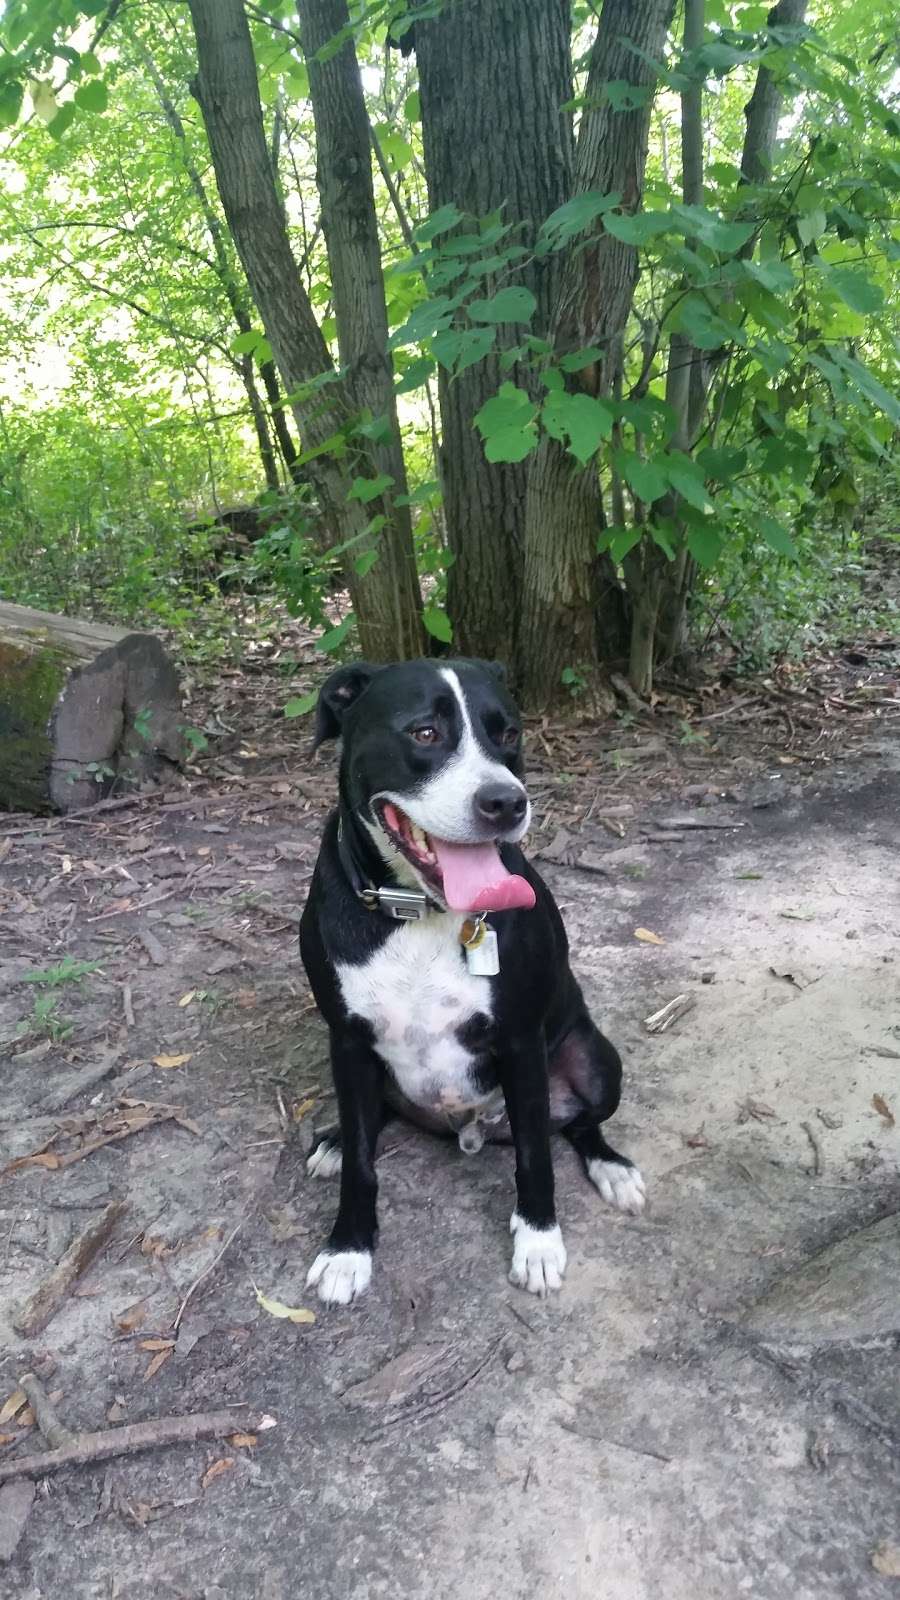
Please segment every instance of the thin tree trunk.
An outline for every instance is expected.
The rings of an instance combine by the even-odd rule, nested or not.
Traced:
[[[338,541],[357,540],[350,557],[362,552],[371,520],[385,511],[379,497],[365,505],[347,499],[353,476],[330,442],[340,435],[340,450],[352,415],[338,384],[311,388],[312,381],[330,373],[333,365],[294,260],[265,137],[255,58],[242,0],[188,0],[197,45],[198,72],[194,88],[204,119],[225,216],[292,407],[306,455],[315,450],[308,469],[323,515]],[[420,612],[409,604],[405,575],[409,558],[398,529],[389,524],[383,529],[381,556],[364,576],[357,575],[352,558],[345,567],[363,652],[376,660],[412,657],[420,652]]]
[[[783,108],[784,99],[781,89],[767,68],[760,66],[752,94],[744,112],[746,124],[740,171],[744,183],[763,184],[767,182],[771,174],[779,123]],[[767,28],[802,24],[805,20],[808,0],[779,0],[767,16]]]
[[[453,0],[437,17],[417,20],[414,26],[429,204],[433,211],[450,202],[471,216],[482,217],[502,207],[503,221],[526,224],[526,239],[570,194],[572,171],[572,117],[561,109],[571,97],[570,0]],[[448,603],[458,646],[467,652],[513,661],[516,648],[524,564],[524,537],[528,471],[526,463],[489,464],[473,422],[474,415],[505,379],[526,387],[532,379],[518,367],[503,372],[496,354],[455,377],[440,369],[438,386],[442,425],[440,468],[449,544],[455,560],[448,573]],[[559,259],[550,257],[525,269],[520,277],[538,299],[530,331],[545,336],[558,289]],[[525,330],[519,326],[498,329],[497,351],[522,343]],[[485,295],[493,293],[496,283],[485,280]]]
[[[354,43],[349,33],[339,51],[322,51],[350,23],[346,0],[301,0],[299,11],[303,48],[307,61],[317,141],[317,183],[321,206],[321,219],[329,261],[340,358],[348,395],[355,410],[385,420],[385,432],[372,443],[371,452],[376,468],[393,481],[381,499],[393,533],[392,568],[404,616],[416,617],[421,608],[409,506],[397,504],[397,498],[407,498],[408,489],[388,342],[388,325],[372,173],[371,134]],[[415,654],[424,651],[425,636],[420,623]],[[386,528],[385,549],[392,543]]]
[[[201,175],[190,154],[184,123],[150,52],[136,33],[135,43],[146,71],[152,82],[165,119],[178,144],[186,176],[199,206],[212,246],[217,275],[239,332],[251,331],[252,323],[248,296],[243,292],[237,276],[225,233],[209,197]],[[268,419],[257,388],[252,358],[245,357],[238,364],[238,371],[245,389],[257,439],[267,487],[277,490],[280,486]],[[274,366],[270,361],[263,379],[272,410],[273,423],[287,467],[297,457],[280,402],[281,398]]]
[[[527,503],[525,570],[518,678],[528,702],[536,706],[559,696],[562,669],[569,664],[593,674],[606,644],[598,638],[597,607],[600,572],[596,551],[599,526],[599,488],[594,470],[578,470],[559,443],[544,435],[530,467]],[[615,112],[603,92],[606,83],[620,80],[651,92],[656,77],[652,62],[661,59],[675,0],[605,0],[591,54],[576,159],[575,191],[619,192],[624,210],[635,211],[641,203],[653,93],[636,109]],[[600,362],[578,375],[582,387],[599,396],[612,390],[637,276],[637,250],[597,228],[595,240],[568,253],[551,336],[559,354],[594,345],[603,352]]]

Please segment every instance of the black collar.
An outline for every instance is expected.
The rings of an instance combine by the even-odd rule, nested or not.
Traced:
[[[444,910],[421,890],[406,888],[392,883],[376,884],[362,862],[362,852],[357,848],[356,830],[352,823],[346,823],[343,811],[338,811],[337,848],[342,867],[355,894],[367,910],[380,912],[393,920],[406,921],[422,920],[430,910]],[[382,871],[387,872],[387,868],[382,865]],[[366,853],[371,854],[374,845]]]

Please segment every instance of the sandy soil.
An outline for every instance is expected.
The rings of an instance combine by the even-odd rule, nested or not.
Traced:
[[[242,1402],[278,1420],[257,1442],[187,1445],[44,1479],[13,1559],[0,1567],[0,1594],[80,1600],[321,1596],[325,1600],[485,1600],[496,1595],[631,1600],[858,1600],[898,1591],[887,1571],[900,1550],[900,1394],[896,1383],[900,1077],[897,868],[900,748],[875,738],[825,775],[801,779],[790,765],[746,771],[732,800],[682,766],[657,798],[604,794],[570,850],[550,817],[539,841],[595,1013],[627,1056],[627,1093],[614,1131],[648,1176],[652,1207],[639,1222],[609,1212],[559,1146],[557,1186],[570,1266],[562,1295],[539,1303],[506,1283],[512,1152],[490,1147],[475,1159],[398,1123],[387,1129],[380,1161],[382,1239],[372,1291],[354,1310],[325,1312],[305,1295],[304,1273],[330,1222],[334,1190],[306,1178],[302,1157],[329,1112],[324,1030],[312,1010],[296,949],[296,920],[315,852],[323,785],[252,783],[17,835],[0,871],[0,1055],[3,1077],[0,1167],[37,1151],[62,1154],[162,1105],[179,1113],[64,1165],[22,1164],[0,1178],[0,1408],[35,1366],[73,1430]],[[10,1319],[80,1228],[116,1194],[129,1204],[114,1241],[35,1341],[19,1340]],[[16,1401],[0,1417],[0,1462],[41,1445]],[[51,990],[26,980],[68,955],[100,966]],[[697,1002],[666,1034],[649,1036],[643,1019],[684,991]],[[255,1290],[318,1313],[310,1327],[275,1319],[258,1304]],[[47,1039],[33,1013],[36,995],[58,996]],[[168,1356],[156,1361],[187,1291],[199,1280]]]

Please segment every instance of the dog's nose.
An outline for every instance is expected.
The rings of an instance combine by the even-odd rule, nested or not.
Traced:
[[[527,797],[521,789],[506,785],[493,783],[484,785],[477,790],[474,799],[475,811],[479,821],[490,824],[495,831],[500,832],[513,829],[523,821],[527,807]]]

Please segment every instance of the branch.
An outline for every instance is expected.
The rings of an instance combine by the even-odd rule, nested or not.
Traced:
[[[97,1256],[111,1236],[116,1224],[126,1208],[122,1201],[114,1201],[79,1234],[61,1259],[13,1319],[13,1327],[24,1338],[31,1338],[43,1331],[59,1310],[63,1301],[77,1280]]]
[[[89,1464],[172,1444],[218,1438],[236,1432],[259,1432],[275,1426],[275,1419],[267,1415],[251,1414],[237,1410],[225,1410],[217,1412],[162,1418],[76,1435],[70,1444],[51,1450],[0,1463],[0,1483],[19,1477],[43,1477],[69,1466]]]

